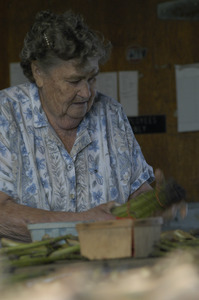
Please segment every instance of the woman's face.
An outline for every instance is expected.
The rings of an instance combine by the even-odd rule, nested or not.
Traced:
[[[39,90],[40,99],[44,110],[51,124],[61,129],[71,129],[67,127],[73,126],[73,124],[78,126],[79,122],[83,119],[85,115],[91,108],[95,95],[95,87],[96,77],[99,71],[98,58],[93,58],[88,60],[81,68],[77,60],[62,61],[57,65],[49,69],[48,72],[44,72],[34,61],[32,64],[32,68],[34,77]]]

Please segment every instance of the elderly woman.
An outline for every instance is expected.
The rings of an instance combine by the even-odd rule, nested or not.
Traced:
[[[102,220],[115,219],[109,211],[115,202],[124,203],[130,198],[141,192],[151,189],[149,184],[153,179],[153,170],[146,162],[126,117],[120,104],[109,97],[96,92],[95,87],[96,77],[99,71],[99,64],[104,63],[110,55],[110,44],[105,42],[100,36],[86,25],[81,17],[70,12],[58,15],[47,11],[43,11],[37,14],[35,22],[25,38],[21,56],[21,67],[30,82],[0,91],[0,213],[0,235],[22,240],[29,241],[30,237],[27,227],[27,223],[87,220]]]

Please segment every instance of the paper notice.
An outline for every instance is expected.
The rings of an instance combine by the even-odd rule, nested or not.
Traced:
[[[127,116],[137,116],[138,114],[138,71],[122,71],[120,72],[119,73],[119,92],[120,102],[122,105]]]
[[[99,73],[97,77],[97,83],[96,81],[97,90],[102,93],[106,95],[115,99],[116,100],[118,100],[117,85],[117,72],[101,72],[103,73]]]
[[[28,80],[24,75],[22,70],[20,66],[20,63],[16,62],[18,63],[10,63],[10,86],[13,86],[21,84],[28,81]]]
[[[191,131],[195,131],[199,130],[199,72],[199,64],[193,64],[189,65],[175,65],[176,85],[177,106],[178,124],[178,131],[181,132]]]

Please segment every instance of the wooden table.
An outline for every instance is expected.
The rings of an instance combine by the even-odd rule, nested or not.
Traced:
[[[64,261],[47,265],[34,267],[28,267],[16,270],[14,274],[19,275],[25,271],[31,273],[39,273],[40,276],[12,285],[0,292],[2,300],[16,300],[16,292],[17,294],[17,299],[24,300],[121,300],[141,300],[157,300],[162,299],[171,300],[169,299],[178,300],[197,299],[190,296],[191,293],[198,292],[199,280],[198,270],[195,272],[196,263],[192,257],[187,253],[180,252],[168,257],[160,258],[151,258],[141,259],[129,258],[108,260],[90,261]],[[188,294],[190,297],[186,298]]]

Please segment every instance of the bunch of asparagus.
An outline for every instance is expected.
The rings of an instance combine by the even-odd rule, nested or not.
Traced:
[[[175,231],[164,232],[161,234],[161,238],[160,239],[155,245],[154,250],[151,254],[151,256],[164,256],[170,252],[173,251],[178,250],[178,249],[187,251],[192,250],[197,250],[198,252],[199,246],[199,239],[196,237],[188,233],[181,230],[173,230]]]
[[[131,217],[136,219],[141,218],[145,218],[154,216],[162,212],[167,209],[174,204],[179,203],[185,199],[185,190],[172,178],[167,181],[162,181],[161,186],[157,184],[154,189],[147,192],[141,194],[136,197],[131,199],[126,203],[120,206],[114,207],[111,212],[117,217]]]
[[[9,266],[14,267],[23,267],[51,263],[55,261],[69,259],[78,259],[82,258],[80,254],[80,245],[77,237],[72,235],[67,235],[54,238],[48,238],[44,240],[28,243],[24,243],[16,242],[2,237],[1,242],[2,248],[0,248],[0,256],[5,256],[9,258]],[[62,241],[63,243],[59,243]]]

